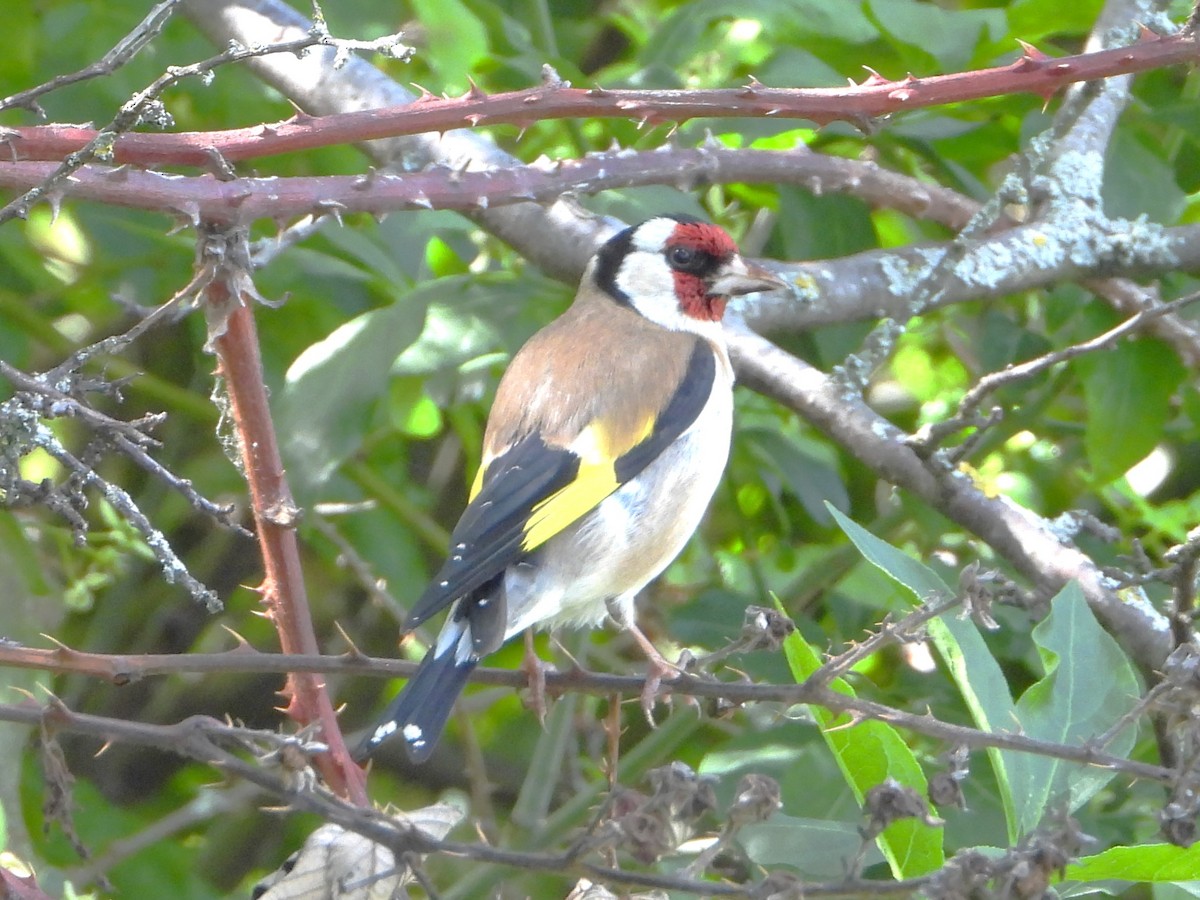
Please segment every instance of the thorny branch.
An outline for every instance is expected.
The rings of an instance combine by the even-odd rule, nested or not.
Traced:
[[[114,161],[142,165],[209,165],[214,151],[228,162],[324,146],[494,124],[528,126],[551,119],[620,117],[647,124],[678,123],[697,118],[755,117],[802,118],[824,125],[834,121],[852,121],[866,126],[875,118],[924,107],[1014,93],[1031,93],[1048,99],[1068,84],[1191,62],[1198,58],[1196,41],[1188,32],[1165,37],[1143,28],[1131,45],[1054,59],[1025,44],[1020,58],[1007,66],[952,74],[891,80],[871,71],[863,83],[843,88],[770,88],[754,80],[742,88],[718,90],[633,90],[573,88],[547,66],[543,86],[488,96],[475,86],[462,97],[450,99],[425,92],[413,103],[394,109],[376,109],[317,117],[301,115],[284,122],[218,133],[160,135],[134,134],[106,137]],[[58,159],[81,150],[101,135],[73,126],[35,126],[10,130],[7,141],[18,159]],[[199,74],[236,59],[220,56],[180,71],[180,77]],[[294,51],[321,42],[315,38],[299,46],[277,45],[267,52]],[[154,96],[178,80],[177,76],[157,89]]]
[[[578,160],[541,160],[524,167],[496,167],[481,171],[465,171],[439,166],[401,175],[380,170],[353,176],[286,177],[222,179],[210,174],[188,177],[124,167],[87,166],[62,187],[63,196],[182,215],[192,224],[200,220],[246,225],[260,218],[284,219],[306,215],[332,216],[361,212],[379,215],[400,210],[475,210],[524,202],[545,202],[566,194],[588,195],[618,188],[668,183],[689,191],[714,183],[753,182],[799,184],[821,192],[852,192],[872,205],[891,208],[956,229],[966,223],[976,204],[954,191],[884,170],[873,164],[821,155],[802,148],[790,151],[733,150],[711,140],[696,148],[661,147],[652,151],[611,150]],[[0,187],[23,188],[41,183],[51,173],[52,163],[18,162],[0,165]]]
[[[312,654],[319,651],[306,593],[295,530],[301,512],[293,501],[281,458],[267,396],[252,303],[260,299],[252,279],[246,230],[202,226],[197,248],[197,270],[201,276],[210,347],[219,359],[219,375],[225,382],[264,566],[264,579],[259,589],[269,617],[275,624],[284,652]],[[325,684],[310,673],[291,672],[283,693],[288,702],[286,712],[303,725],[318,724],[329,750],[315,761],[330,788],[363,806],[367,803],[363,771],[350,759]]]
[[[718,680],[685,674],[662,680],[662,688],[670,694],[722,701],[737,705],[752,703],[814,704],[861,719],[877,719],[954,745],[1022,751],[1084,764],[1102,766],[1134,776],[1165,782],[1173,777],[1170,769],[1103,753],[1099,746],[1072,746],[1030,738],[1017,733],[989,732],[941,721],[930,715],[918,715],[860,698],[851,698],[825,686],[823,672],[820,679],[811,678],[800,684],[776,684]],[[64,647],[47,650],[0,644],[0,666],[79,674],[105,679],[120,685],[155,676],[188,673],[288,673],[297,672],[388,677],[409,677],[417,664],[397,659],[367,657],[357,653],[334,656],[311,654],[270,654],[258,652],[243,644],[233,650],[215,654],[113,655],[87,653]],[[596,673],[576,668],[545,673],[547,694],[585,693],[601,697],[639,695],[645,688],[645,677]],[[522,688],[528,685],[528,676],[520,670],[479,667],[471,674],[474,683]],[[877,649],[895,640],[910,624],[906,618],[864,642]],[[841,671],[845,654],[831,659],[830,668]],[[930,610],[918,610],[913,625],[928,618]],[[854,647],[846,653],[855,660],[860,652]]]
[[[224,52],[199,62],[184,66],[173,66],[124,104],[109,124],[98,130],[85,129],[89,136],[68,150],[51,158],[62,161],[35,186],[0,209],[0,224],[14,218],[25,218],[36,203],[45,199],[55,206],[60,202],[60,189],[75,172],[94,160],[106,161],[114,159],[115,146],[121,136],[141,125],[152,125],[161,129],[172,126],[174,120],[160,99],[164,92],[185,79],[211,77],[214,70],[222,66],[277,53],[298,53],[315,46],[336,47],[341,60],[352,49],[372,49],[389,52],[402,58],[411,51],[400,43],[400,35],[392,35],[373,42],[345,42],[332,37],[319,19],[304,37],[262,46],[244,47],[232,41]],[[228,173],[228,165],[218,153],[205,149],[201,165],[212,166],[222,173]],[[7,143],[12,136],[12,130],[0,128],[0,142]],[[134,37],[131,43],[138,46],[140,38]],[[123,57],[118,44],[117,59]]]

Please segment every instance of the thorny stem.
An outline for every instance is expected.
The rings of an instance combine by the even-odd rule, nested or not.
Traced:
[[[217,132],[169,134],[109,134],[114,160],[140,165],[211,165],[214,150],[226,163],[325,146],[490,124],[527,125],[560,118],[624,118],[647,124],[677,123],[696,118],[752,117],[801,118],[817,122],[850,121],[867,126],[872,119],[913,109],[1015,93],[1030,93],[1049,98],[1066,85],[1196,61],[1198,54],[1194,37],[1186,32],[1167,37],[1145,31],[1134,45],[1053,59],[1028,46],[1020,58],[1007,66],[935,76],[889,80],[872,71],[863,83],[842,88],[769,88],[754,80],[742,88],[703,90],[621,90],[572,88],[548,68],[543,86],[489,96],[474,87],[461,97],[450,99],[426,93],[411,105],[314,117],[302,115],[281,123]],[[99,133],[74,126],[39,126],[10,129],[7,140],[18,159],[59,159],[90,145]],[[224,54],[187,69],[194,75],[231,60]],[[272,45],[266,52],[301,49],[320,42],[311,38],[298,47]]]
[[[249,284],[249,263],[245,232],[225,232],[224,258],[215,261],[215,269],[225,277],[214,277],[205,288],[205,302],[220,374],[227,388],[265,570],[264,580],[259,589],[285,653],[313,654],[319,652],[304,584],[295,529],[300,513],[291,496],[280,454],[268,403],[251,300],[240,285]],[[330,788],[359,804],[367,804],[364,773],[351,761],[323,680],[312,673],[289,672],[285,689],[288,715],[302,724],[319,723],[330,753],[318,755],[316,762]],[[210,248],[216,235],[209,233],[201,248]]]
[[[860,662],[890,644],[916,636],[922,625],[963,604],[960,596],[927,601],[898,622],[887,622],[875,634],[821,665],[807,678],[807,683],[823,686],[842,676]]]
[[[185,218],[246,224],[262,218],[331,217],[362,211],[378,215],[405,209],[470,211],[528,201],[549,201],[565,193],[591,194],[626,187],[670,183],[685,191],[711,184],[734,182],[796,183],[823,192],[851,192],[875,206],[891,208],[957,229],[971,217],[975,204],[954,191],[858,161],[816,154],[804,147],[792,150],[733,149],[708,142],[697,148],[664,147],[651,151],[614,150],[590,154],[585,158],[464,172],[442,167],[402,175],[378,171],[352,176],[295,176],[223,180],[210,175],[186,176],[122,167],[89,165],[61,188],[63,196],[129,207],[182,214]],[[29,188],[53,175],[54,163],[22,161],[0,164],[0,187]],[[313,223],[304,221],[300,236],[306,236]]]
[[[1032,753],[1085,764],[1105,766],[1138,777],[1167,782],[1172,777],[1170,769],[1103,753],[1098,746],[1073,746],[1030,738],[1017,733],[989,732],[941,721],[930,715],[918,715],[861,698],[849,697],[811,680],[796,684],[725,682],[683,675],[662,680],[663,689],[673,695],[718,699],[738,704],[757,702],[817,705],[860,718],[878,719],[926,736],[979,749],[990,747]],[[0,645],[0,665],[88,675],[126,684],[147,676],[188,672],[248,672],[317,673],[409,678],[417,666],[409,661],[353,655],[332,656],[259,653],[244,645],[232,651],[215,654],[124,656],[85,653],[62,647],[52,651]],[[606,674],[575,669],[545,673],[548,694],[586,693],[601,697],[640,695],[646,685],[644,676]],[[529,680],[523,671],[481,667],[472,672],[473,683],[525,688]]]
[[[191,65],[170,67],[153,82],[126,102],[109,124],[98,130],[84,129],[86,137],[73,142],[71,148],[49,158],[62,161],[42,182],[0,208],[0,225],[13,218],[25,218],[33,205],[43,199],[58,203],[58,192],[74,172],[96,159],[106,161],[114,159],[115,145],[134,128],[148,121],[161,127],[169,127],[174,121],[158,99],[166,90],[188,78],[206,76],[218,67],[275,53],[296,52],[318,45],[337,46],[339,53],[347,52],[343,42],[333,39],[325,29],[314,26],[306,35],[294,40],[250,48],[232,45],[222,53]],[[228,162],[212,147],[199,151],[198,163],[223,175],[230,174]],[[352,42],[354,46],[395,49],[401,46],[397,34],[370,43]],[[7,144],[14,157],[22,155],[12,144],[23,129],[0,129],[0,143]],[[37,126],[57,129],[62,126]]]

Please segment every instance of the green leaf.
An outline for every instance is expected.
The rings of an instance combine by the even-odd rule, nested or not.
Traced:
[[[992,732],[1009,730],[1016,721],[1016,710],[1003,673],[973,622],[953,614],[929,621],[928,635],[938,651],[968,709],[977,728]],[[836,510],[830,509],[837,523],[858,548],[865,558],[912,592],[916,599],[923,602],[936,597],[949,597],[953,593],[936,572],[872,534]],[[1005,756],[996,748],[989,748],[988,753],[1000,790],[1010,841],[1016,838],[1018,817]]]
[[[1104,880],[1157,883],[1194,882],[1200,877],[1200,843],[1185,848],[1161,843],[1132,846],[1118,846],[1088,857],[1084,857],[1067,867],[1065,881],[1094,882]]]
[[[388,248],[381,243],[375,231],[364,231],[348,228],[326,229],[323,235],[327,241],[362,264],[360,270],[370,274],[374,280],[383,285],[395,289],[410,283],[410,279],[397,264]]]
[[[1009,27],[1013,35],[1027,41],[1032,42],[1053,35],[1086,32],[1093,27],[1103,5],[1103,0],[1077,0],[1073,2],[1048,4],[1040,0],[1015,0],[1007,9]]]
[[[806,46],[802,39],[808,37],[824,41],[827,45],[842,41],[857,44],[869,42],[877,35],[857,4],[840,4],[835,8],[823,0],[745,0],[733,6],[725,0],[695,0],[682,6],[655,31],[643,52],[644,65],[675,73],[693,60],[719,49],[726,56],[735,49],[726,39],[727,32],[716,25],[736,19],[752,19],[761,22],[764,34],[770,35],[776,47]],[[788,84],[809,84],[792,72]],[[704,68],[711,70],[713,65],[709,62]]]
[[[818,259],[842,256],[875,248],[878,244],[870,209],[865,202],[854,197],[841,195],[828,195],[818,196],[798,188],[784,186],[779,189],[780,216],[794,225],[780,233],[785,255],[789,258],[802,259]]]
[[[877,36],[868,18],[864,15],[860,4],[844,4],[832,5],[824,0],[788,0],[785,6],[775,6],[779,16],[771,23],[777,25],[781,21],[788,22],[805,33],[854,44],[866,43],[874,40]]]
[[[411,292],[405,302],[374,310],[349,320],[324,339],[308,347],[289,367],[276,411],[281,448],[296,496],[312,495],[359,445],[370,413],[378,399],[386,394],[389,372],[398,354],[420,336],[424,319],[424,305],[417,292]]]
[[[1135,706],[1141,691],[1131,663],[1112,637],[1098,624],[1077,584],[1072,581],[1051,602],[1051,613],[1032,631],[1046,675],[1027,689],[1017,702],[1017,716],[1022,732],[1029,737],[1073,746],[1085,744],[1108,730]],[[1036,755],[1006,753],[1022,832],[1034,829],[1045,812],[1066,797],[1069,811],[1076,810],[1114,777],[1114,771]],[[1137,729],[1128,726],[1103,748],[1112,755],[1126,756],[1133,747]]]
[[[455,368],[496,348],[499,341],[495,330],[480,316],[462,308],[462,304],[435,303],[429,306],[421,335],[396,358],[392,371],[397,375],[427,375],[443,370]],[[451,279],[450,284],[454,284],[461,279]]]
[[[461,0],[412,0],[413,18],[419,22],[428,44],[428,51],[420,56],[443,80],[443,87],[450,90],[462,90],[467,88],[466,78],[488,54],[487,34],[479,20]]]
[[[1099,626],[1076,583],[1070,583],[1051,602],[1051,613],[1033,631],[1046,674],[1013,704],[1004,676],[972,621],[948,615],[930,623],[929,633],[981,731],[1020,733],[1035,739],[1074,745],[1082,744],[1104,733],[1132,708],[1141,692],[1132,665],[1111,636]],[[1111,771],[1069,763],[1033,754],[989,750],[1006,812],[1010,840],[1036,827],[1042,816],[1059,798],[1065,798],[1073,811],[1114,777]],[[937,574],[831,508],[834,518],[869,560],[921,598],[950,592]],[[1126,729],[1107,745],[1107,752],[1123,756],[1133,747],[1134,729]]]
[[[303,246],[290,249],[286,259],[287,268],[293,272],[323,278],[337,278],[360,283],[370,283],[374,281],[374,275],[369,270],[326,251]]]
[[[891,778],[924,796],[927,792],[927,781],[914,755],[897,731],[885,723],[874,720],[863,721],[849,727],[852,721],[848,715],[837,716],[826,710],[812,706],[812,713],[849,786],[860,804],[869,789]],[[914,877],[938,869],[944,862],[942,829],[931,827],[913,819],[903,819],[892,823],[876,840],[896,878]],[[796,630],[784,641],[784,652],[796,683],[801,683],[821,666],[821,656]],[[856,694],[844,680],[836,679],[830,685],[832,689],[851,697]]]
[[[745,827],[739,833],[739,839],[747,854],[756,864],[764,866],[784,865],[797,869],[807,878],[834,881],[845,877],[845,860],[854,858],[862,844],[862,838],[857,828],[848,823],[775,814],[766,822]],[[868,855],[865,864],[869,865],[882,860],[876,850]]]
[[[422,438],[432,438],[441,431],[444,423],[441,411],[433,400],[424,390],[424,384],[422,379],[411,377],[392,378],[389,394],[389,420],[397,430],[409,437]]]
[[[1085,448],[1096,480],[1102,484],[1117,478],[1148,454],[1162,438],[1163,429],[1171,412],[1171,396],[1187,373],[1174,352],[1157,339],[1144,338],[1121,343],[1111,352],[1084,356],[1074,362],[1083,379],[1085,399],[1088,413],[1085,423]]]
[[[980,730],[996,733],[1011,732],[1017,720],[1016,709],[1003,672],[973,621],[953,615],[945,615],[929,623],[929,635],[969,710],[974,723]],[[988,748],[987,752],[999,787],[1009,840],[1015,840],[1019,832],[1020,813],[1014,792],[1009,764],[1011,754],[1006,754],[996,748]]]
[[[581,697],[577,694],[565,694],[551,706],[512,811],[512,821],[532,831],[542,827],[551,807],[554,796],[559,789],[559,778],[550,776],[569,769],[570,763],[567,758],[575,751],[573,728]]]
[[[1187,196],[1177,183],[1174,168],[1161,154],[1161,147],[1157,153],[1136,138],[1123,131],[1117,131],[1108,146],[1102,193],[1105,210],[1108,215],[1134,219],[1144,215],[1152,221],[1167,224],[1175,224],[1187,204]]]
[[[994,41],[1007,30],[1004,14],[999,10],[942,9],[939,5],[909,0],[871,0],[867,7],[882,30],[901,44],[910,65],[924,64],[921,68],[937,69],[939,74],[967,67],[972,58],[975,47],[983,41]]]
[[[937,573],[905,553],[875,536],[830,505],[829,510],[839,526],[855,544],[864,557],[902,585],[908,588],[921,603],[941,597],[948,598],[954,594]]]

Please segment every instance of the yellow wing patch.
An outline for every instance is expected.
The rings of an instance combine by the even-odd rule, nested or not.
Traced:
[[[476,475],[469,493],[468,502],[474,501],[482,489],[484,482],[484,476],[489,466],[495,457],[491,454],[486,454],[482,459]]]
[[[615,469],[617,459],[645,440],[654,432],[655,416],[649,415],[631,432],[615,435],[602,421],[596,421],[581,431],[573,441],[561,451],[579,458],[579,469],[571,482],[534,505],[524,526],[521,548],[524,552],[530,552],[572,524],[595,507],[620,486]],[[504,454],[485,454],[470,490],[469,498],[472,502],[482,491],[489,466]]]
[[[582,463],[573,481],[533,507],[531,514],[524,528],[524,535],[521,546],[523,551],[530,552],[572,524],[595,507],[620,486],[616,478],[613,460],[602,462]]]
[[[587,464],[611,463],[644,441],[652,434],[656,419],[654,415],[648,415],[631,431],[621,434],[613,433],[602,421],[595,421],[580,432],[567,448]]]
[[[633,432],[618,435],[611,432],[602,421],[593,422],[579,434],[567,449],[580,459],[579,469],[573,481],[533,507],[524,529],[522,548],[525,552],[531,551],[565,529],[594,508],[620,486],[615,470],[617,459],[650,436],[653,431],[655,417],[651,415],[645,418]]]

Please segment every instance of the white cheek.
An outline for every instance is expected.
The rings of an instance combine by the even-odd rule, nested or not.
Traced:
[[[629,298],[634,308],[642,315],[653,322],[674,330],[678,329],[677,320],[681,318],[675,291],[673,274],[660,254],[636,251],[629,254],[623,262],[616,277],[616,287]]]
[[[627,296],[636,311],[650,321],[672,331],[680,331],[699,335],[718,345],[724,345],[724,335],[720,322],[699,319],[686,315],[681,311],[675,291],[674,275],[659,253],[636,252],[629,255],[619,271],[616,281],[617,287]]]
[[[632,307],[656,325],[671,331],[689,331],[695,335],[703,335],[714,341],[721,330],[720,323],[708,322],[685,315],[679,307],[679,301],[674,284],[674,273],[665,263],[661,253],[641,253],[635,252],[626,257],[617,275],[617,287],[627,296]]]

